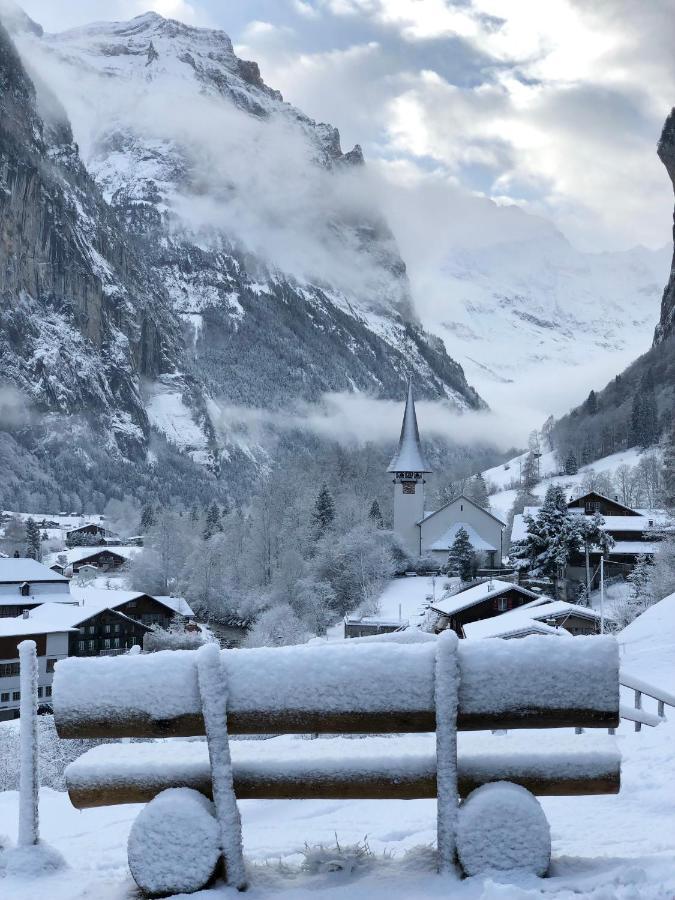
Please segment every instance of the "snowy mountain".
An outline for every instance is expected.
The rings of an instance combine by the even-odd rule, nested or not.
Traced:
[[[41,111],[55,106],[41,86],[47,81],[69,115],[84,167],[73,144],[70,152],[99,205],[98,212],[80,201],[84,219],[116,221],[143,262],[143,275],[148,281],[142,304],[166,317],[166,331],[157,340],[167,360],[141,364],[135,369],[134,415],[147,420],[199,461],[211,462],[228,435],[215,433],[220,404],[280,407],[296,400],[318,401],[326,391],[365,391],[381,397],[400,398],[408,371],[414,371],[420,395],[446,399],[456,408],[482,408],[482,402],[439,340],[423,331],[413,312],[405,267],[387,225],[361,191],[362,154],[359,147],[342,154],[338,130],[307,118],[262,81],[256,63],[239,60],[224,32],[193,28],[150,12],[125,23],[101,23],[55,35],[44,35],[35,27],[17,28],[14,37],[36,86]],[[108,277],[105,263],[91,255],[92,279]],[[122,403],[118,415],[132,414]],[[28,284],[14,285],[30,295]],[[69,332],[63,340],[80,340]]]
[[[675,326],[675,247],[674,250],[669,279],[663,294],[660,320],[656,330],[655,342],[658,343],[664,340],[668,335],[672,334]],[[675,190],[675,106],[665,121],[658,147],[658,155],[665,167]],[[675,241],[675,212],[674,215],[674,228],[673,235]]]
[[[666,247],[656,252],[640,247],[625,252],[581,253],[555,229],[540,222],[539,229],[510,238],[512,223],[506,220],[499,239],[474,247],[454,246],[440,261],[433,277],[446,299],[420,311],[426,326],[442,336],[449,353],[458,360],[489,403],[495,407],[504,395],[527,401],[542,377],[556,380],[555,399],[560,408],[542,407],[541,413],[561,412],[594,384],[601,383],[650,346],[664,280],[668,269],[670,253]],[[560,386],[561,379],[578,394],[570,393]],[[504,217],[507,210],[494,210],[495,217]]]

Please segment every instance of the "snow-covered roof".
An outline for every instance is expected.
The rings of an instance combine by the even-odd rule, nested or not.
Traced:
[[[643,533],[651,530],[661,525],[666,525],[670,522],[667,515],[658,515],[659,511],[632,516],[603,516],[604,521],[603,530],[610,533],[615,531],[624,532]],[[529,515],[535,519],[542,507],[526,507],[523,513],[514,515],[511,534],[511,542],[523,540],[527,537],[527,526],[524,518]],[[584,511],[571,509],[570,514],[585,516]]]
[[[76,606],[67,604],[49,603],[37,608],[49,607],[50,608],[39,617],[35,617],[36,610],[32,610],[28,618],[22,616],[6,618],[0,618],[0,636],[5,637],[70,631],[75,630],[74,623],[72,622],[73,610],[77,610]]]
[[[0,583],[47,582],[67,582],[64,577],[53,571],[49,567],[29,558],[9,558],[0,559]]]
[[[463,630],[467,638],[479,638],[513,636],[528,633],[568,635],[564,627],[566,617],[573,615],[595,622],[600,622],[600,615],[592,609],[563,601],[551,600],[547,598],[538,598],[537,600],[513,610],[482,620],[464,625]],[[547,619],[555,619],[559,621],[559,627],[547,624]]]
[[[499,638],[508,637],[522,637],[532,634],[570,636],[568,632],[562,627],[557,628],[525,616],[519,616],[520,610],[514,610],[509,612],[486,619],[466,624],[463,627],[464,636],[468,639]]]
[[[652,555],[658,552],[658,543],[654,542],[640,541],[617,541],[608,551],[608,556],[613,556],[625,554],[643,554]]]
[[[397,451],[388,468],[388,472],[431,472],[423,453],[420,440],[411,381],[409,381],[407,397],[398,447]]]
[[[93,608],[98,606],[100,609],[109,608],[113,609],[129,601],[143,597],[150,596],[171,611],[176,611],[171,603],[176,603],[177,598],[160,597],[141,591],[112,590],[76,585],[71,582],[71,592],[74,598],[86,607]]]
[[[45,557],[45,564],[49,566],[56,565],[59,561],[59,557],[64,556],[67,558],[66,565],[71,565],[102,552],[116,554],[128,560],[141,551],[141,548],[134,546],[114,546],[99,545],[95,546],[82,546],[70,548],[62,551],[52,553]]]
[[[165,595],[151,595],[157,600],[170,608],[177,614],[188,617],[194,617],[195,613],[185,599],[181,597],[173,597]]]
[[[451,615],[482,602],[488,598],[492,598],[511,590],[515,590],[520,593],[533,599],[539,596],[534,592],[509,582],[493,579],[491,582],[487,581],[431,604],[433,609],[447,615]]]
[[[452,524],[443,535],[426,548],[428,550],[435,550],[442,551],[449,550],[455,540],[458,531],[462,528],[467,532],[471,544],[476,551],[495,551],[497,548],[484,540],[470,524],[461,521]]]

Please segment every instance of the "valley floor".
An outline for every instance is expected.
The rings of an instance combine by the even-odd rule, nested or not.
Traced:
[[[552,831],[554,860],[550,877],[499,884],[490,879],[476,878],[460,881],[435,875],[430,845],[435,841],[435,803],[431,801],[242,801],[245,852],[251,867],[251,897],[393,900],[451,897],[460,900],[523,900],[536,897],[589,898],[596,900],[661,900],[675,896],[675,830],[672,826],[675,806],[675,718],[636,734],[624,723],[616,735],[623,755],[622,788],[618,796],[543,799]],[[85,900],[131,900],[138,897],[126,864],[126,839],[138,806],[126,806],[78,811],[71,807],[65,794],[43,789],[41,796],[42,831],[44,840],[61,851],[69,868],[39,879],[7,878],[0,882],[3,898],[10,900]],[[623,670],[667,689],[671,688],[675,666],[675,594],[651,609],[620,634]],[[343,847],[366,839],[374,856],[362,870],[311,875],[300,870],[304,843],[334,845],[336,836]],[[15,792],[0,794],[0,829],[14,841],[19,801]],[[530,736],[510,733],[504,737],[485,734],[461,735],[459,741],[502,741],[505,750],[511,741]],[[222,885],[190,896],[209,898],[236,896]],[[536,732],[531,740],[556,746],[557,732]],[[272,756],[276,742],[293,740],[281,737],[265,743]],[[586,733],[574,739],[580,742],[596,737]]]

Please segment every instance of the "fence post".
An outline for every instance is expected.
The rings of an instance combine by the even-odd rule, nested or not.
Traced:
[[[20,665],[20,776],[18,845],[23,847],[39,844],[39,809],[38,738],[37,705],[38,668],[36,646],[34,640],[24,640],[18,646]]]
[[[640,690],[635,690],[635,698],[634,703],[635,709],[642,710],[642,694]],[[641,732],[642,722],[635,722],[635,732]]]

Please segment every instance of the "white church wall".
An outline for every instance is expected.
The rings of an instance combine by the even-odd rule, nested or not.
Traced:
[[[422,552],[445,534],[450,527],[458,522],[462,522],[472,526],[482,539],[497,549],[496,559],[498,563],[501,544],[502,525],[483,509],[461,497],[453,501],[434,515],[424,520],[421,526],[421,538]]]

